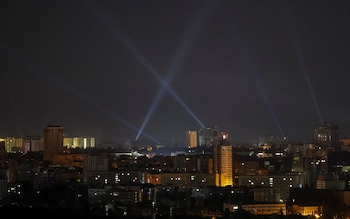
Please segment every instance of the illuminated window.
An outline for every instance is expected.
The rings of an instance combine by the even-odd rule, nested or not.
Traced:
[[[269,186],[272,187],[273,187],[273,178],[271,176],[269,179]]]

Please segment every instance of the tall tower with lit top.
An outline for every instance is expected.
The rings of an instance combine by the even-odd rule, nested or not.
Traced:
[[[233,172],[232,151],[232,146],[229,141],[225,138],[223,138],[218,145],[214,145],[213,150],[214,172],[216,175],[216,186],[221,187],[229,186],[233,186]]]

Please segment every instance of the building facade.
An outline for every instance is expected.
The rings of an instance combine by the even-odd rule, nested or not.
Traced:
[[[314,132],[313,138],[313,142],[316,146],[320,146],[323,148],[329,148],[331,147],[337,150],[340,146],[340,142],[339,135],[338,126],[332,123],[325,123],[315,129]]]
[[[63,145],[68,148],[82,148],[84,149],[91,148],[95,147],[95,138],[93,137],[75,137],[71,138],[65,137],[64,139],[64,143]]]
[[[186,147],[191,148],[197,147],[197,132],[198,131],[190,130],[186,132]]]
[[[53,162],[53,155],[63,153],[63,145],[64,131],[64,127],[60,126],[46,126],[44,130],[44,160],[47,161]]]
[[[216,185],[220,187],[231,186],[233,186],[233,175],[232,146],[227,139],[222,139],[219,145],[215,145],[213,149],[214,171],[216,175]]]
[[[23,138],[23,144],[22,149],[24,153],[35,151],[43,151],[44,149],[44,141],[42,137],[40,136],[25,136],[27,137]]]
[[[210,147],[214,145],[214,143],[220,140],[220,133],[218,129],[219,128],[207,128],[207,127],[199,130],[198,136],[199,146],[203,146]]]

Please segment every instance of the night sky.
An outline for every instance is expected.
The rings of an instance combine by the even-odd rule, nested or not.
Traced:
[[[348,1],[258,1],[153,0],[63,1],[15,1],[0,2],[1,26],[0,44],[1,48],[0,127],[0,136],[23,137],[27,135],[41,135],[47,125],[63,125],[66,137],[87,136],[95,137],[97,142],[108,141],[123,143],[137,139],[141,142],[183,145],[186,130],[198,130],[202,127],[216,127],[228,134],[232,143],[256,141],[259,136],[284,136],[296,141],[309,141],[315,128],[325,122],[338,124],[341,137],[350,137],[350,59],[350,9]],[[138,132],[141,127],[144,134]]]

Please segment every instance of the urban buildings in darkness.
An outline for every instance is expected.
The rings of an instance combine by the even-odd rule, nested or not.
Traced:
[[[79,202],[80,198],[89,203],[89,209],[93,209],[98,205],[103,207],[102,212],[106,215],[109,208],[116,213],[121,205],[127,214],[142,214],[137,212],[146,209],[150,212],[158,210],[164,215],[171,209],[175,215],[177,210],[195,215],[200,211],[203,217],[213,217],[224,214],[227,208],[233,214],[238,206],[253,215],[297,214],[307,216],[337,212],[333,204],[350,212],[350,177],[348,173],[350,169],[350,147],[341,147],[343,151],[335,151],[332,146],[325,148],[321,147],[322,142],[307,142],[303,144],[288,142],[286,138],[281,139],[270,137],[262,139],[261,144],[245,146],[232,144],[225,133],[209,128],[202,132],[205,144],[201,147],[199,141],[201,135],[195,136],[196,131],[186,131],[188,142],[182,147],[171,148],[172,152],[167,155],[155,152],[161,148],[151,146],[128,148],[94,147],[94,138],[79,137],[66,139],[63,126],[48,126],[44,128],[44,137],[34,136],[12,141],[1,141],[0,177],[0,202],[19,203],[23,200],[22,182],[32,183],[34,194],[43,194],[42,189],[46,187],[52,188],[56,182],[61,186],[66,183],[73,189],[63,196],[57,195],[60,199],[54,204],[68,206],[80,206],[76,203],[70,205],[66,203]],[[21,143],[25,152],[16,153],[10,147],[20,148]],[[124,206],[142,206],[142,208],[128,209]],[[299,190],[311,194],[305,198]],[[341,143],[350,145],[350,141],[342,139]],[[82,186],[85,190],[76,190],[76,185]],[[330,195],[334,195],[334,200],[327,199]],[[334,134],[325,139],[333,139]],[[326,130],[317,128],[321,133]],[[42,151],[39,153],[28,153],[28,152]],[[75,150],[78,146],[81,150]]]
[[[44,130],[44,158],[42,158],[46,161],[48,161],[52,162],[53,160],[53,155],[59,154],[63,153],[63,145],[64,131],[64,127],[60,126],[54,126],[48,125]]]

